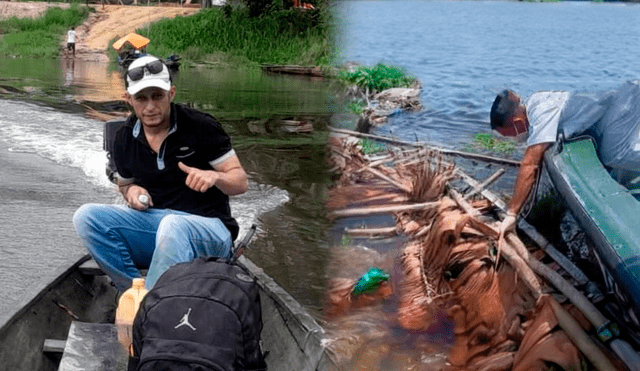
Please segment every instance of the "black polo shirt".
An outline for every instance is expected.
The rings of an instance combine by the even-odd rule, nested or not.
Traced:
[[[228,196],[214,186],[204,193],[192,190],[185,185],[186,175],[178,166],[178,162],[200,169],[209,170],[235,155],[230,139],[221,126],[211,115],[180,105],[171,103],[171,128],[169,134],[160,147],[159,153],[155,153],[149,145],[143,131],[142,125],[134,114],[128,117],[123,127],[117,132],[114,145],[113,157],[120,178],[126,181],[131,181],[147,190],[151,197],[155,208],[178,210],[201,216],[219,218],[227,227],[235,240],[239,230],[237,222],[231,216]]]

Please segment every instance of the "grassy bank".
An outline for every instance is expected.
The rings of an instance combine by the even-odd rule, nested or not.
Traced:
[[[74,4],[66,9],[55,7],[48,9],[42,17],[35,19],[14,17],[0,22],[0,56],[19,57],[35,57],[54,58],[59,56],[62,51],[61,39],[65,36],[70,27],[82,24],[89,14],[90,8]]]
[[[377,93],[391,88],[408,87],[416,87],[419,83],[417,78],[407,73],[403,68],[382,63],[379,63],[372,67],[364,66],[360,66],[354,70],[342,70],[338,72],[337,78],[340,83],[348,87],[355,86],[363,94],[371,98]],[[358,115],[362,115],[365,111],[368,103],[360,99],[361,94],[356,94],[348,103],[347,110]]]
[[[372,67],[360,66],[353,71],[349,71],[343,70],[338,73],[338,79],[349,85],[355,85],[359,88],[372,94],[391,88],[398,87],[410,87],[417,83],[417,79],[407,73],[400,67],[380,63]]]
[[[191,16],[164,20],[153,24],[147,28],[136,31],[152,40],[147,50],[151,54],[165,57],[171,54],[178,54],[185,59],[196,61],[205,60],[238,64],[291,64],[313,66],[321,66],[330,64],[331,48],[329,39],[330,26],[322,11],[304,11],[296,9],[276,9],[257,17],[251,17],[248,7],[204,9]]]

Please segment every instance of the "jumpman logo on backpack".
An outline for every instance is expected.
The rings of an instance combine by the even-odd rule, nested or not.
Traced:
[[[179,323],[173,328],[176,329],[182,326],[186,326],[190,327],[193,331],[196,331],[196,328],[190,324],[189,320],[189,316],[192,309],[190,308],[189,308],[187,313],[183,316]]]

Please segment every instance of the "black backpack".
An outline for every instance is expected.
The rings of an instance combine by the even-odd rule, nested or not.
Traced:
[[[143,299],[133,325],[133,356],[129,362],[129,370],[148,371],[169,370],[173,371],[192,370],[208,371],[267,370],[260,344],[260,336],[263,325],[257,283],[241,266],[213,257],[201,257],[191,262],[178,264],[166,271]]]

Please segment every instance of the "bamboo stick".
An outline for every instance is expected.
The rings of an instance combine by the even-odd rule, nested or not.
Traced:
[[[386,181],[391,184],[407,193],[411,193],[412,192],[411,188],[408,187],[402,184],[382,173],[376,170],[369,167],[368,168],[367,166],[366,171],[368,171],[374,175]]]
[[[576,280],[579,285],[584,285],[590,287],[591,291],[595,291],[596,295],[600,294],[594,284],[589,281],[585,274],[568,259],[563,255],[550,243],[532,226],[521,218],[518,223],[518,227],[550,256],[568,273]],[[496,195],[488,189],[484,189],[479,193],[495,205],[502,211],[506,211],[506,203]],[[457,169],[457,174],[463,178],[467,183],[473,187],[478,186],[478,182],[460,169]]]
[[[394,156],[390,155],[388,155],[374,161],[370,162],[369,167],[373,168],[385,163],[388,162],[393,159]]]
[[[542,288],[537,278],[531,269],[527,265],[526,263],[510,245],[504,243],[503,252],[507,261],[515,268],[517,273],[533,293],[536,300],[542,293]],[[476,218],[481,214],[466,201],[463,198],[455,189],[449,189],[449,194],[456,203],[468,214],[475,218]],[[497,233],[497,232],[493,227],[492,229]]]
[[[515,234],[510,234],[506,236],[508,244],[503,246],[510,246],[531,268],[536,273],[543,277],[571,301],[589,320],[593,325],[597,328],[604,324],[607,320],[583,294],[576,289],[557,273],[530,255],[524,244]],[[451,192],[454,200],[459,204],[467,204],[463,208],[466,212],[475,217],[480,213],[470,205],[464,201],[456,191],[452,189]]]
[[[359,208],[340,210],[335,211],[329,214],[329,216],[335,218],[357,216],[362,216],[380,214],[400,212],[418,211],[432,208],[438,206],[440,202],[428,202],[422,203],[405,205],[383,206],[379,207]]]
[[[577,322],[554,298],[550,297],[551,306],[560,326],[567,334],[572,341],[591,362],[597,370],[617,370],[614,366],[587,334],[584,331]]]
[[[387,227],[385,228],[345,228],[344,232],[349,236],[358,237],[364,237],[385,236],[392,236],[397,235],[397,231],[395,227]]]
[[[348,203],[348,207],[357,207],[357,205],[372,205],[376,203],[383,203],[388,205],[391,203],[395,203],[397,204],[409,202],[409,198],[405,195],[398,193],[397,194],[393,193],[389,193],[381,195],[372,197],[360,200],[356,200]]]
[[[565,280],[556,272],[551,269],[547,266],[531,256],[521,240],[515,234],[509,234],[506,238],[510,244],[514,247],[517,252],[529,265],[536,273],[543,277],[571,301],[587,318],[597,329],[608,321],[593,304],[579,291]]]
[[[465,200],[467,200],[479,192],[485,189],[493,183],[498,179],[506,172],[504,168],[500,168],[482,183],[476,186],[470,191],[465,194],[463,198]]]
[[[486,189],[484,189],[479,192],[486,198],[500,209],[504,211],[506,208],[506,203],[492,192]],[[459,168],[456,169],[456,174],[473,187],[475,187],[479,185],[478,181],[477,181],[463,171]]]
[[[577,323],[574,318],[570,315],[551,297],[551,302],[559,324],[562,327],[578,348],[592,363],[598,370],[603,371],[616,370],[615,368],[604,354]],[[513,266],[519,276],[531,290],[537,301],[542,295],[542,290],[532,267],[531,267],[533,260],[556,274],[543,264],[534,259],[526,259],[521,256],[519,249],[512,246],[516,239],[524,246],[516,235],[510,234],[507,239],[509,243],[503,245],[503,255],[512,267]],[[477,217],[480,213],[464,200],[459,193],[450,188],[450,195],[467,213],[473,217]],[[578,291],[576,296],[576,294],[568,290],[566,296],[579,308],[574,300],[581,297],[586,300]],[[560,277],[563,282],[551,282],[555,285],[557,283],[564,287],[564,284],[569,285]],[[592,311],[589,315],[595,315]],[[566,293],[557,287],[561,292]],[[593,319],[598,320],[595,316]]]
[[[403,141],[376,135],[360,133],[358,132],[344,129],[340,129],[329,126],[328,129],[334,132],[345,134],[357,137],[374,139],[400,145],[416,147],[421,147],[436,150],[442,153],[461,157],[479,160],[487,162],[502,164],[516,167],[520,165],[519,161],[478,154],[455,150],[440,148],[432,146],[428,146],[423,143],[415,143]]]

